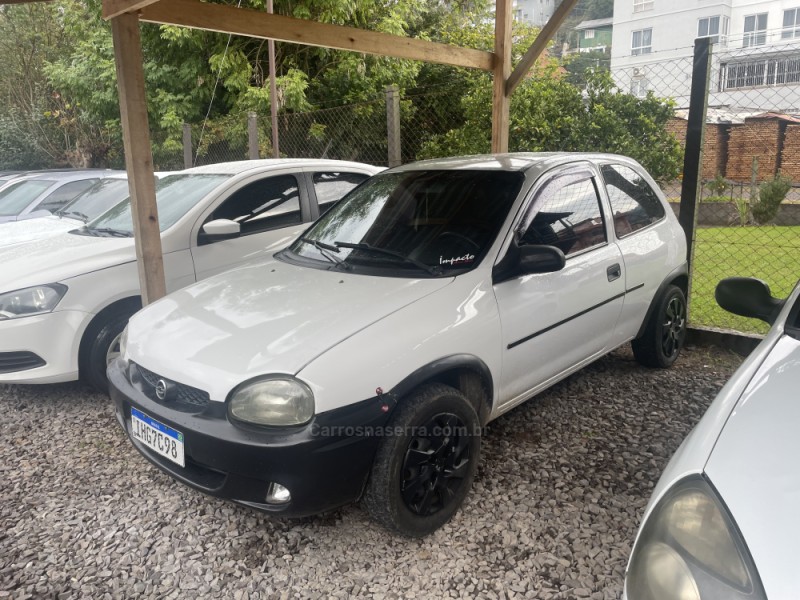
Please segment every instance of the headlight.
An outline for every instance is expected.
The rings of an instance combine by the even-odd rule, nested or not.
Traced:
[[[735,523],[709,483],[702,476],[691,476],[677,483],[659,502],[644,525],[633,553],[626,580],[626,588],[628,600],[705,600],[723,598],[729,599],[766,600],[765,594],[750,554]]]
[[[120,357],[127,362],[127,352],[128,330],[127,324],[126,326],[120,335],[119,344],[119,349]]]
[[[229,415],[235,420],[260,425],[284,426],[297,425],[308,422],[314,414],[314,401],[313,394],[308,386],[288,375],[276,375],[258,379],[244,384],[234,390],[228,404]]]
[[[55,283],[46,285],[37,286],[6,293],[0,295],[0,320],[10,319],[35,315],[50,312],[56,307],[67,291],[67,286]]]

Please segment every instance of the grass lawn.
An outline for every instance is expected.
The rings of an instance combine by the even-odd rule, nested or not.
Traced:
[[[738,317],[721,309],[714,299],[714,290],[720,279],[732,276],[747,276],[756,277],[767,282],[775,297],[786,297],[800,278],[800,226],[755,226],[751,227],[723,227],[699,228],[696,235],[692,289],[690,303],[690,324],[748,332],[765,333],[769,326],[757,320]]]

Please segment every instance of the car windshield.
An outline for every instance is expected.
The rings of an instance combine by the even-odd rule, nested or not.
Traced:
[[[4,189],[0,190],[0,216],[15,216],[19,214],[44,191],[55,183],[53,180],[25,180],[18,182],[9,183]]]
[[[396,276],[427,274],[431,276],[445,276],[468,270],[477,265],[495,238],[520,190],[524,178],[521,173],[503,171],[435,170],[425,171],[390,172],[374,176],[333,208],[289,248],[287,259],[295,256],[319,261],[329,267]]]
[[[60,216],[78,219],[86,222],[97,217],[123,200],[128,196],[128,183],[126,179],[108,178],[99,181],[57,212]]]
[[[203,198],[209,192],[231,176],[224,174],[178,174],[165,177],[156,183],[156,197],[160,227],[162,232],[173,225]],[[133,229],[130,198],[114,207],[90,223],[87,227],[87,232],[98,231],[112,231],[132,235]]]

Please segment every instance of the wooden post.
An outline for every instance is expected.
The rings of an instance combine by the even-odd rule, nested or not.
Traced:
[[[183,144],[184,164],[184,168],[188,169],[193,167],[193,154],[191,132],[191,125],[188,123],[183,123]]]
[[[143,306],[164,296],[166,292],[161,240],[156,201],[154,172],[145,93],[139,19],[136,14],[124,13],[111,20],[118,86],[124,149],[131,201],[136,252]]]
[[[270,108],[271,118],[272,150],[274,159],[280,158],[280,148],[278,124],[278,118],[277,116],[278,104],[276,78],[275,49],[275,43],[274,39],[268,39],[268,46],[269,73],[270,83]],[[273,14],[273,0],[267,0],[267,12]]]
[[[388,160],[389,168],[402,165],[401,142],[400,107],[400,102],[399,89],[397,85],[390,85],[385,88],[386,98],[387,130]]]
[[[259,159],[258,127],[257,120],[257,114],[254,112],[248,112],[248,158],[251,160],[255,160]]]
[[[512,26],[512,0],[496,0],[495,47],[495,53],[493,74],[492,141],[492,153],[504,153],[509,151],[509,116],[510,96],[506,94],[506,82],[511,72]]]

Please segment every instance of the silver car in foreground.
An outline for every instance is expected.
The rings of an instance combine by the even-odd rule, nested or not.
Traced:
[[[770,332],[729,381],[668,464],[650,500],[627,569],[625,597],[631,600],[765,600],[792,600],[800,597],[797,541],[800,537],[800,469],[796,468],[800,450],[800,400],[800,282],[786,300],[773,298],[766,283],[753,279],[733,278],[720,282],[715,293],[720,306],[738,315],[758,318],[772,324]]]

